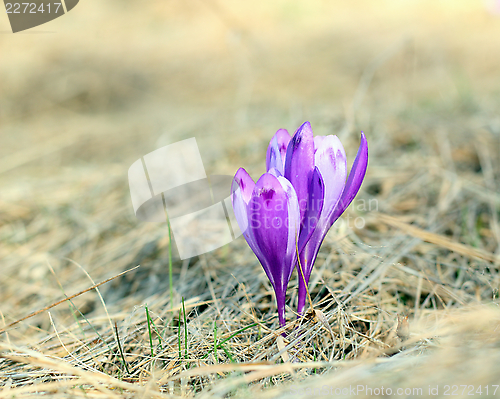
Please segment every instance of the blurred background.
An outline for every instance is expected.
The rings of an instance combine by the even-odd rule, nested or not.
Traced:
[[[361,129],[367,134],[371,164],[359,198],[377,198],[381,212],[408,216],[425,228],[435,228],[457,241],[495,253],[498,249],[498,225],[491,225],[490,202],[467,197],[461,190],[465,187],[479,196],[483,191],[497,202],[500,122],[500,13],[498,2],[463,0],[292,1],[154,0],[144,2],[124,0],[82,1],[68,15],[26,31],[12,35],[6,13],[0,13],[0,294],[1,312],[11,321],[60,297],[61,292],[47,264],[73,293],[90,285],[88,279],[71,262],[79,262],[96,280],[140,263],[143,271],[130,278],[129,285],[115,284],[116,300],[144,288],[141,298],[132,298],[122,309],[130,309],[145,298],[166,288],[166,227],[136,221],[128,192],[127,171],[132,162],[159,147],[195,136],[208,174],[233,174],[242,165],[256,178],[264,171],[266,145],[277,129],[286,128],[291,132],[308,119],[316,135],[337,134],[345,145],[349,168],[358,148]],[[97,296],[93,292],[76,300],[83,312],[92,310]],[[476,226],[480,219],[483,230],[472,236],[466,226]],[[465,205],[475,216],[456,220]],[[381,238],[367,230],[362,238],[367,242]],[[49,327],[46,316],[39,318],[39,326]],[[251,252],[238,240],[245,257]],[[183,276],[180,263],[174,271]],[[234,251],[232,245],[220,251]]]
[[[467,130],[468,140],[485,128],[497,133],[500,128],[498,110],[500,48],[499,44],[500,16],[494,12],[495,2],[459,0],[439,1],[384,0],[380,1],[314,1],[234,2],[217,0],[180,2],[161,0],[144,3],[111,0],[98,3],[83,1],[70,13],[51,22],[17,34],[10,34],[6,13],[0,17],[1,81],[0,107],[2,171],[18,181],[29,176],[52,178],[70,168],[109,174],[157,147],[187,137],[196,137],[207,165],[217,160],[217,172],[232,174],[244,155],[253,155],[259,159],[269,137],[281,126],[293,131],[305,120],[310,120],[317,134],[338,133],[343,140],[358,142],[360,129],[373,138],[385,135],[388,129],[398,131],[397,139],[403,142],[430,130],[438,134],[444,124],[453,124],[453,136]],[[379,141],[371,151],[382,150],[387,143]]]

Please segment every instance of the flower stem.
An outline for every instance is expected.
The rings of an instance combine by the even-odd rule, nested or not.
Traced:
[[[297,312],[299,316],[303,315],[304,310],[306,301],[306,294],[307,294],[303,280],[300,277],[300,271],[299,274],[299,280],[298,297]]]
[[[284,327],[286,324],[285,311],[286,291],[280,293],[275,289],[277,307],[278,313],[279,323],[280,327]],[[283,331],[282,335],[285,337],[286,335]]]
[[[308,281],[310,276],[308,276],[306,280],[303,270],[303,268],[301,264],[300,257],[298,250],[298,245],[296,245],[297,257],[297,265],[299,272],[299,283],[298,302],[297,313],[302,316],[305,305],[305,299],[307,294],[311,310],[313,310],[313,305],[312,300],[310,294],[308,290]],[[304,262],[305,263],[308,261]]]

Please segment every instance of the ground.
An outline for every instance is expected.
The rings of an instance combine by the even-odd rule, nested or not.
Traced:
[[[131,2],[122,0],[82,2],[67,15],[24,33],[10,34],[6,14],[0,18],[0,78],[0,318],[0,398],[49,394],[55,397],[285,397],[390,395],[395,396],[497,396],[500,353],[499,268],[500,104],[500,17],[491,10],[492,3],[455,0],[431,1],[315,1],[237,2],[209,0]],[[326,238],[311,277],[310,290],[314,311],[305,319],[296,318],[297,276],[294,272],[287,291],[287,338],[280,339],[273,291],[260,265],[242,237],[212,252],[182,262],[169,242],[167,225],[141,222],[134,216],[126,174],[133,161],[161,146],[195,136],[208,174],[232,175],[242,166],[256,179],[264,172],[266,147],[275,130],[286,128],[291,132],[308,119],[317,135],[337,134],[344,145],[350,169],[363,130],[369,143],[369,166],[361,192]],[[169,284],[169,248],[172,252],[173,286]],[[64,298],[91,288],[85,292],[50,308]],[[94,284],[116,277],[96,289]]]

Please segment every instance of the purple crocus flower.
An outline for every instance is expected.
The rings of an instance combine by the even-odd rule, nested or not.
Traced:
[[[255,183],[244,169],[240,168],[234,178],[231,190],[232,204],[237,222],[247,242],[261,263],[275,291],[280,326],[285,326],[285,302],[287,286],[297,260],[296,247],[299,229],[299,206],[295,190],[291,183],[283,176],[279,170],[272,168]]]
[[[296,191],[299,203],[300,215],[300,230],[298,244],[300,250],[310,238],[315,228],[320,216],[323,206],[325,190],[323,179],[319,170],[314,163],[314,151],[313,136],[310,124],[306,121],[297,131],[292,140],[289,134],[285,129],[280,129],[273,137],[267,150],[266,165],[268,171],[275,169],[279,171],[283,174],[285,178],[291,182]]]
[[[309,122],[305,122],[296,132],[292,139],[286,130],[280,129],[271,140],[267,153],[266,168],[283,169],[283,174],[292,184],[296,191],[300,207],[300,218],[301,224],[298,243],[300,266],[303,271],[299,270],[298,314],[303,314],[307,292],[307,285],[320,247],[327,233],[333,224],[343,213],[358,192],[366,172],[368,157],[367,140],[362,132],[361,137],[361,143],[346,184],[346,157],[344,149],[339,139],[334,135],[313,137],[313,133]],[[286,146],[286,153],[282,148]]]

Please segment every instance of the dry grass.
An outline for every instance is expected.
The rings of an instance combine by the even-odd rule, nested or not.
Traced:
[[[0,240],[0,328],[34,312],[38,313],[0,333],[0,398],[36,396],[73,397],[310,397],[316,390],[354,387],[420,389],[399,395],[413,398],[438,384],[441,397],[447,384],[483,386],[498,384],[500,349],[498,296],[499,276],[500,83],[498,79],[500,19],[487,13],[481,4],[463,1],[421,2],[379,1],[242,3],[207,1],[133,3],[111,0],[98,5],[83,1],[71,14],[37,30],[55,30],[55,34],[0,35],[0,52],[11,55],[0,64]],[[168,233],[165,226],[137,222],[131,208],[126,177],[130,163],[159,146],[196,136],[208,174],[231,174],[244,165],[254,177],[263,171],[265,150],[270,137],[280,126],[292,130],[309,119],[316,134],[339,134],[350,160],[354,157],[361,128],[367,135],[370,151],[369,171],[358,198],[326,238],[311,278],[311,294],[318,316],[296,321],[297,277],[295,273],[288,289],[287,339],[281,341],[272,289],[254,255],[242,238],[227,246],[189,261],[174,260],[174,299],[170,302],[168,279]],[[138,265],[136,269],[47,310],[37,311]],[[363,389],[356,397],[371,396]]]

